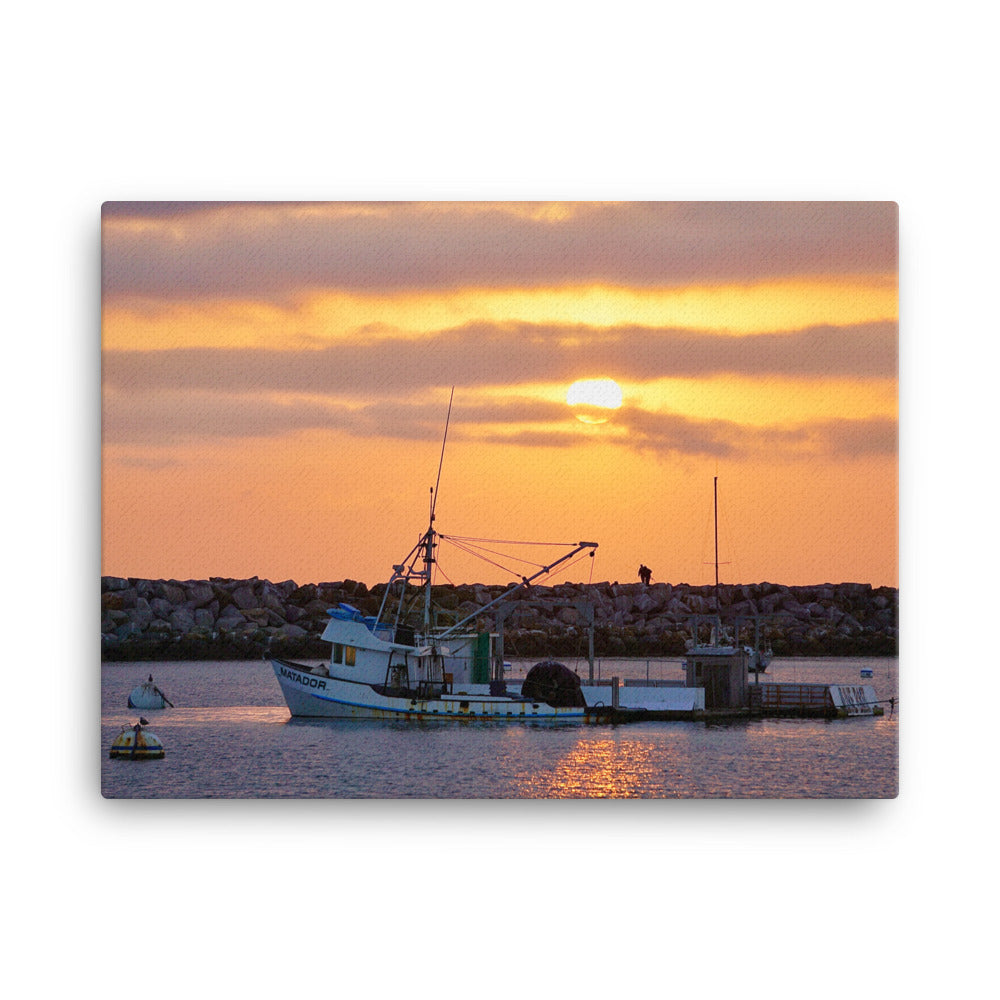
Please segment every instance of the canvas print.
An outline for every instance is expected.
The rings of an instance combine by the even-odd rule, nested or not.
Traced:
[[[887,202],[454,202],[107,202],[102,208],[102,366],[101,791],[106,798],[542,799],[565,798],[894,798],[898,791],[898,206]]]

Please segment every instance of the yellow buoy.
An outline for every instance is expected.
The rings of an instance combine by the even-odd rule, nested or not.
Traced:
[[[165,755],[165,751],[160,741],[156,735],[143,729],[146,719],[142,718],[133,726],[123,726],[121,731],[114,741],[110,749],[109,756],[113,758],[135,760],[162,759]]]

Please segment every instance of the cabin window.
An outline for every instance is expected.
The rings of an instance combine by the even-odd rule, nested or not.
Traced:
[[[333,655],[332,653],[333,662],[338,664],[343,663],[343,654],[344,648],[342,644],[334,643],[333,646]]]
[[[356,660],[356,647],[346,646],[344,650],[345,654],[345,664],[348,666],[355,666]]]

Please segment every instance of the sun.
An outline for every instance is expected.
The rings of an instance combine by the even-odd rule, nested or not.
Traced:
[[[577,419],[586,424],[599,424],[607,422],[612,415],[612,411],[621,407],[623,399],[621,388],[615,381],[609,378],[578,380],[571,385],[567,393],[567,402],[572,408]]]

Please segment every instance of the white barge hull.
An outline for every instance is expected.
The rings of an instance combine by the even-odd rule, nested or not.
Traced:
[[[314,673],[304,666],[272,658],[271,663],[292,717],[362,719],[459,720],[482,719],[515,722],[586,722],[590,717],[586,707],[555,708],[545,703],[504,696],[495,696],[476,690],[474,685],[463,685],[460,691],[431,698],[401,697],[380,693],[369,684]]]

